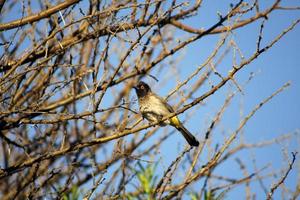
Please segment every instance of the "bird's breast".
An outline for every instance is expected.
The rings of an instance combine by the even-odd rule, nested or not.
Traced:
[[[164,116],[170,114],[170,113],[166,106],[160,99],[155,97],[156,96],[150,96],[147,98],[141,100],[143,101],[140,101],[140,108],[141,112],[153,112],[157,114],[164,115]]]
[[[149,96],[146,98],[140,99],[139,103],[140,105],[140,110],[143,116],[144,117],[149,121],[153,123],[155,123],[161,121],[163,117],[164,117],[170,114],[166,106],[160,99],[155,97],[156,96]],[[163,123],[160,125],[165,125],[170,123],[167,121]]]

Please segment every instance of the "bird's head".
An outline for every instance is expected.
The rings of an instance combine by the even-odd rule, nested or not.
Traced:
[[[140,81],[134,88],[136,92],[138,97],[143,97],[147,95],[149,91],[150,93],[151,91],[151,87],[150,89],[149,85],[142,81]]]

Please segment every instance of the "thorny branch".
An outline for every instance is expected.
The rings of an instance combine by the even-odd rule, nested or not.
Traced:
[[[186,188],[193,190],[195,198],[201,199],[205,192],[229,191],[238,186],[245,186],[248,199],[252,195],[248,183],[257,181],[265,188],[264,180],[278,173],[274,171],[267,173],[269,166],[258,166],[253,172],[240,158],[236,158],[243,176],[239,178],[232,178],[226,173],[218,175],[215,170],[243,150],[268,148],[273,145],[299,138],[298,134],[289,134],[272,140],[252,143],[238,139],[248,120],[266,103],[290,84],[289,82],[268,98],[263,101],[247,116],[243,119],[237,129],[228,137],[228,129],[222,141],[217,141],[218,129],[222,127],[224,114],[231,110],[231,102],[238,97],[238,93],[244,94],[244,86],[236,77],[242,69],[247,67],[276,44],[289,32],[299,25],[300,19],[296,20],[269,41],[266,36],[269,21],[277,11],[283,14],[299,10],[299,6],[291,6],[275,0],[262,8],[259,1],[238,1],[235,5],[226,5],[227,11],[215,10],[216,21],[203,28],[201,23],[190,23],[190,19],[197,19],[206,10],[203,1],[185,2],[158,0],[136,1],[92,1],[69,0],[56,3],[52,1],[0,0],[0,175],[0,199],[64,199],[68,197],[111,199],[143,199],[150,198],[169,199],[176,196],[182,198],[191,193]],[[172,151],[178,156],[168,155],[173,159],[169,163],[163,156],[164,147],[177,131],[151,124],[144,124],[137,109],[137,101],[132,88],[140,79],[147,79],[154,90],[172,84],[165,98],[171,102],[176,101],[175,113],[165,116],[162,121],[179,114],[186,116],[186,121],[198,120],[194,115],[218,93],[223,93],[225,87],[233,83],[235,91],[225,95],[223,103],[213,115],[203,133],[197,130],[200,143],[199,148],[190,148],[172,144]],[[206,39],[208,35],[215,39],[206,58],[197,60],[197,66],[181,66],[180,61],[185,61],[184,55],[185,50]],[[249,53],[247,49],[241,49],[234,39],[240,28],[247,28],[250,24],[257,27],[256,37],[253,42],[255,49]],[[296,153],[293,153],[293,158],[284,174],[268,191],[267,198],[271,199],[275,191],[285,185],[285,181],[296,160]],[[295,200],[299,195],[300,187],[296,186],[295,192],[290,194]],[[201,185],[201,191],[193,189],[193,183]],[[248,82],[253,81],[254,74],[250,74]],[[157,172],[155,166],[163,171]],[[202,54],[202,46],[198,53]],[[185,177],[178,178],[183,173]],[[188,72],[184,76],[182,71]]]
[[[296,159],[296,156],[298,152],[292,152],[292,161],[289,163],[288,168],[284,174],[277,183],[272,186],[268,194],[266,199],[270,200],[271,198],[272,200],[272,197],[275,191],[285,180],[290,172],[291,171]]]

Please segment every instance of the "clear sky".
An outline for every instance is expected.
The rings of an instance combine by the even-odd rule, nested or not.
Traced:
[[[269,140],[288,133],[295,133],[299,135],[300,120],[299,116],[300,110],[300,25],[291,31],[269,50],[239,72],[235,78],[242,87],[243,94],[237,91],[236,86],[231,82],[216,93],[204,101],[204,103],[185,112],[180,118],[187,121],[185,125],[199,140],[203,140],[206,131],[213,117],[219,110],[229,92],[235,91],[237,93],[223,117],[217,129],[213,131],[211,149],[217,144],[221,144],[239,125],[240,120],[252,111],[255,106],[287,82],[291,81],[291,86],[264,106],[252,117],[244,128],[242,134],[247,143],[258,143],[265,140]],[[234,160],[238,156],[246,165],[249,173],[254,172],[252,157],[256,156],[256,162],[258,169],[271,164],[262,174],[267,174],[271,171],[279,172],[278,170],[288,165],[283,153],[286,149],[290,158],[290,151],[299,151],[299,142],[291,141],[290,143],[284,142],[280,145],[271,145],[266,148],[243,151],[232,158],[215,171],[216,174],[237,178],[243,178],[238,165]],[[182,51],[173,55],[175,59],[180,58],[178,64],[181,76],[180,81],[185,80],[207,57],[215,47],[220,37],[218,35],[206,37],[188,46]],[[274,11],[265,23],[262,45],[267,44],[279,34],[300,16],[299,10],[287,11]],[[160,151],[155,157],[147,158],[159,162],[157,170],[158,175],[162,174],[173,160],[182,152],[186,144],[180,134],[173,134],[168,140],[164,142]],[[228,1],[214,0],[205,0],[198,15],[184,22],[195,27],[208,27],[217,21],[216,10],[224,14],[228,8]],[[247,59],[254,51],[261,21],[238,30],[234,30],[231,39],[235,41]],[[151,79],[144,79],[153,84],[153,89],[161,96],[165,96],[175,87],[178,82],[176,78],[169,78],[167,84],[162,88]],[[299,178],[299,168],[295,167],[286,180],[287,184],[293,191]],[[224,76],[232,66],[232,51],[219,65],[218,69]],[[245,197],[244,187],[239,187],[228,194],[227,199],[235,199]],[[257,199],[264,199],[265,195],[257,183],[250,183],[251,191],[256,194]],[[211,88],[207,82],[193,97],[198,97]],[[283,1],[283,4],[291,6],[300,6],[300,1]],[[279,177],[265,179],[268,189]],[[208,155],[205,151],[199,162],[205,164]],[[177,32],[176,35],[179,39],[188,35],[183,32]],[[245,85],[251,73],[255,74],[254,78]],[[16,15],[7,17],[8,21],[21,16]],[[220,79],[213,77],[211,83],[217,83]],[[168,75],[169,68],[165,68],[162,74]],[[258,1],[267,6],[271,1],[262,1]],[[193,190],[199,189],[198,185],[192,185]],[[113,96],[108,96],[105,100],[109,102]],[[171,100],[171,104],[177,103],[176,98]],[[172,128],[165,127],[161,129],[172,131]],[[274,200],[281,194],[276,192]],[[160,138],[158,133],[153,139]],[[136,98],[132,91],[132,99]],[[160,80],[165,80],[161,75]],[[133,105],[136,110],[137,105]]]
[[[260,109],[248,122],[242,132],[246,143],[257,143],[275,138],[281,135],[289,133],[295,133],[299,135],[300,91],[300,27],[298,26],[279,42],[240,72],[235,77],[239,84],[243,86],[252,72],[255,74],[254,78],[242,88],[244,94],[238,93],[223,116],[219,126],[214,132],[212,147],[217,144],[221,145],[224,138],[237,128],[241,119],[251,112],[255,106],[287,82],[291,81],[291,86]],[[256,166],[260,168],[272,164],[261,174],[267,174],[273,170],[277,173],[283,167],[287,167],[288,163],[283,152],[287,150],[289,158],[291,158],[290,151],[299,151],[299,143],[292,141],[290,143],[284,142],[280,145],[272,145],[265,148],[243,151],[215,170],[215,174],[238,178],[243,178],[237,163],[233,159],[239,157],[246,166],[249,173],[254,172],[253,157],[256,156]],[[230,83],[207,99],[204,104],[186,112],[180,117],[184,119],[188,118],[186,125],[201,140],[215,114],[219,109],[229,91],[236,91],[234,84]],[[209,36],[188,46],[185,50],[184,55],[179,64],[182,81],[205,60],[215,46],[219,36]],[[296,11],[275,11],[265,23],[262,45],[267,44],[272,40],[294,21],[300,17],[300,12]],[[235,31],[232,38],[237,44],[246,58],[255,51],[257,38],[261,21]],[[204,1],[199,16],[189,19],[189,25],[196,27],[208,27],[217,19],[216,10],[223,11],[228,9],[228,2],[215,1]],[[165,170],[169,163],[174,160],[183,149],[181,135],[173,135],[163,146],[160,152],[162,162],[160,169]],[[170,79],[164,88],[155,88],[155,81],[152,81],[155,89],[161,96],[166,96],[177,84],[177,79]],[[295,167],[293,171],[286,179],[286,183],[293,191],[299,179],[299,168]],[[218,67],[225,76],[232,64],[232,52]],[[226,199],[235,199],[245,197],[245,187],[240,187],[228,194]],[[257,199],[264,199],[265,195],[258,183],[251,183],[251,192],[256,194]],[[266,179],[265,183],[268,188],[280,177]],[[209,90],[210,85],[207,86],[193,97],[197,97]],[[299,5],[299,1],[286,1],[285,5]],[[275,193],[275,200],[280,196],[280,192]],[[178,33],[178,37],[184,37],[185,33]],[[205,154],[199,158],[206,161]],[[211,80],[217,83],[218,78]],[[193,187],[197,191],[197,184]],[[182,56],[180,53],[173,56]],[[165,74],[169,73],[166,68]],[[239,113],[242,109],[243,114]],[[192,113],[190,117],[186,116]]]

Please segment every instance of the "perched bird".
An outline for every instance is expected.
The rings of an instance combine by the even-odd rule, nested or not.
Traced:
[[[176,116],[173,117],[164,121],[160,121],[164,118],[174,112],[173,108],[163,99],[153,92],[152,92],[150,87],[149,86],[149,85],[144,82],[140,81],[134,88],[136,92],[138,98],[140,111],[143,117],[147,119],[150,123],[155,123],[160,122],[159,125],[162,126],[170,125],[174,127],[179,131],[180,131],[188,143],[192,146],[197,146],[200,144],[199,143],[195,137],[186,129],[180,121],[178,117]]]

